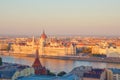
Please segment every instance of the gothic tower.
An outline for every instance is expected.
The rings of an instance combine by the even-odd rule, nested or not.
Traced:
[[[72,55],[76,55],[76,45],[72,43],[70,47],[71,49],[71,53]]]
[[[34,68],[36,76],[37,75],[46,75],[47,73],[47,72],[46,68],[42,66],[40,61],[39,58],[39,53],[38,48],[37,46],[36,53],[36,57],[34,62],[32,66]]]
[[[44,56],[44,49],[46,42],[47,37],[44,31],[43,31],[42,35],[40,37],[39,44],[39,48],[40,46],[39,50],[42,56],[43,54]]]

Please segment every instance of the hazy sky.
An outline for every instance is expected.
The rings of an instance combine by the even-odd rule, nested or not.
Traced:
[[[9,34],[11,35],[15,35],[19,34],[20,35],[39,35],[41,34],[43,29],[45,30],[47,34],[52,35],[120,35],[120,0],[0,0],[0,34],[4,34],[5,35]]]

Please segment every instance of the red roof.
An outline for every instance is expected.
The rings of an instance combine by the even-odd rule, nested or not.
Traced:
[[[36,58],[32,66],[35,67],[43,68],[42,67],[41,63],[39,59],[40,58]]]
[[[47,37],[44,31],[43,32],[40,38],[46,39]]]
[[[34,68],[35,72],[36,75],[43,74],[47,74],[46,68],[44,66],[43,68],[39,59],[39,52],[37,48],[36,53],[36,57],[34,62],[32,66]]]
[[[34,67],[38,67],[42,68],[42,67],[41,63],[39,59],[39,52],[37,48],[36,53],[36,57],[34,62],[32,66]]]

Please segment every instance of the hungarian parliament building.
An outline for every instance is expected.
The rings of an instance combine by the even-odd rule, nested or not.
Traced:
[[[13,44],[11,48],[11,51],[12,49],[13,53],[20,54],[27,54],[25,55],[34,54],[35,52],[37,47],[39,48],[39,52],[40,54],[38,55],[43,55],[56,56],[60,56],[71,55],[75,55],[76,53],[76,45],[70,42],[61,41],[56,39],[48,39],[47,36],[43,30],[43,32],[40,37],[39,39],[34,39],[34,37],[30,40],[32,41],[20,42],[17,40],[16,39],[16,43]]]

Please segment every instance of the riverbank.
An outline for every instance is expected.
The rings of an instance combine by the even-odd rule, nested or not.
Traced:
[[[93,57],[86,57],[72,56],[40,56],[43,58],[56,59],[69,60],[74,60],[79,61],[77,60],[82,61],[94,62],[98,62],[109,63],[116,63],[120,64],[120,58],[107,58]]]
[[[120,58],[112,58],[108,57],[104,58],[96,57],[87,57],[73,56],[53,56],[46,55],[42,56],[39,57],[43,58],[56,59],[67,60],[72,60],[79,61],[77,60],[82,61],[94,62],[98,62],[109,63],[116,63],[120,64]],[[5,52],[2,54],[1,55],[7,56],[11,56],[24,57],[35,57],[35,55],[34,54],[30,54],[16,53],[11,53]]]

